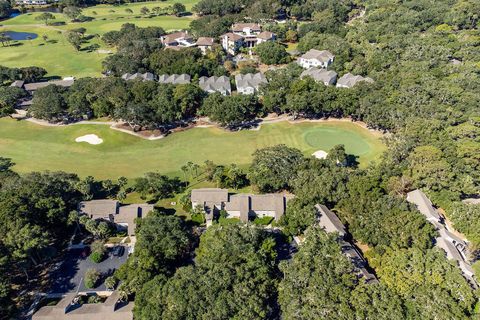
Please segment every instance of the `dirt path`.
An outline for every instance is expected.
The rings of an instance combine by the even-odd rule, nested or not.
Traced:
[[[85,120],[87,121],[81,121],[73,123],[68,124],[52,123],[49,122],[44,120],[33,118],[26,118],[25,120],[36,124],[44,126],[57,127],[63,126],[80,125],[84,124],[99,125],[111,125],[109,126],[115,125],[120,123],[113,121],[91,121]]]

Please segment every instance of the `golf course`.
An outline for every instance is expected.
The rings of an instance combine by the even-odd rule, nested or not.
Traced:
[[[250,163],[252,154],[256,149],[279,144],[283,144],[300,149],[307,156],[318,150],[328,151],[337,144],[344,144],[347,152],[357,156],[361,166],[365,166],[370,162],[376,160],[385,148],[378,135],[353,123],[342,121],[291,123],[285,121],[262,125],[259,130],[246,130],[235,132],[230,132],[217,128],[196,128],[174,133],[162,139],[151,141],[111,129],[106,125],[96,125],[86,124],[52,127],[43,126],[29,122],[3,118],[0,122],[0,155],[11,158],[15,163],[14,171],[23,172],[50,170],[60,170],[76,173],[83,177],[90,175],[100,179],[121,177],[137,177],[148,171],[157,171],[167,175],[181,174],[180,167],[190,161],[201,165],[206,160],[211,160],[218,164],[226,164],[235,163],[244,167]],[[78,137],[94,134],[101,139],[102,143],[95,145],[84,142],[74,142]]]
[[[183,3],[189,12],[197,0],[167,0],[165,1],[155,1],[117,5],[97,5],[83,9],[82,14],[93,20],[85,22],[71,22],[63,13],[53,13],[55,19],[48,21],[48,25],[42,21],[36,19],[42,12],[26,13],[0,22],[0,33],[9,32],[29,32],[37,34],[37,38],[20,41],[12,41],[9,46],[0,46],[0,64],[9,67],[19,67],[36,66],[45,68],[48,72],[48,76],[58,76],[62,77],[69,76],[81,77],[90,76],[96,77],[100,76],[102,71],[101,62],[114,48],[107,47],[100,38],[106,32],[120,29],[123,24],[132,23],[140,27],[155,26],[161,27],[168,31],[188,28],[193,18],[192,14],[181,17],[169,15],[140,14],[141,7],[146,7],[151,11],[155,7],[164,8],[170,6],[176,2]],[[65,32],[70,29],[86,28],[85,40],[78,52],[65,38]]]

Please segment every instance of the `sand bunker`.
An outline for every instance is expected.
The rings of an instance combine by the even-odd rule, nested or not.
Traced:
[[[89,134],[82,136],[75,139],[76,142],[86,142],[93,145],[97,145],[103,143],[103,139],[99,138],[97,135],[93,134]]]
[[[328,153],[322,150],[317,150],[319,151],[314,152],[312,155],[316,157],[318,159],[325,159],[327,157]]]

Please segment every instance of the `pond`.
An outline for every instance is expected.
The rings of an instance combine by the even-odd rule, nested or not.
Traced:
[[[56,13],[60,13],[62,12],[61,8],[54,6],[49,6],[47,7],[32,7],[26,8],[25,7],[23,11],[21,11],[17,9],[12,10],[9,16],[4,18],[0,19],[0,21],[2,21],[17,17],[18,16],[25,13],[46,12]]]
[[[35,33],[22,32],[10,31],[6,31],[1,33],[2,35],[7,36],[12,40],[29,40],[37,38],[39,36]]]

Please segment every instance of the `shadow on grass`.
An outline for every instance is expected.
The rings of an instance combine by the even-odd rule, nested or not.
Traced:
[[[25,44],[18,42],[14,42],[16,43],[12,43],[7,46],[8,47],[16,47],[24,45]]]

